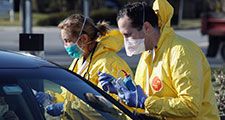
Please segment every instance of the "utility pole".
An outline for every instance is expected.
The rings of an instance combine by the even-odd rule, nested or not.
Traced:
[[[179,4],[179,8],[178,19],[178,25],[180,25],[183,17],[183,11],[184,1],[182,0],[180,0]]]
[[[21,0],[21,4],[20,5],[22,6],[20,6],[22,9],[22,21],[23,29],[23,33],[32,33],[32,5],[31,0]]]
[[[14,0],[11,0],[9,1],[11,6],[9,13],[10,17],[10,22],[13,22],[15,17],[14,10]]]
[[[22,23],[23,31],[20,35],[20,51],[25,51],[23,52],[27,53],[41,57],[44,57],[44,34],[33,34],[32,31],[32,0],[21,0],[20,8],[22,9]]]
[[[19,34],[19,49],[22,53],[34,55],[41,57],[44,57],[44,34],[33,34],[32,31],[32,0],[21,0],[20,3],[20,9],[22,13],[22,22],[23,32]],[[44,91],[44,87],[43,80],[39,80],[41,81],[30,81],[32,82],[31,85],[33,89],[40,91]]]
[[[87,0],[83,0],[83,7],[84,15],[85,17],[89,17],[89,2],[91,1]]]

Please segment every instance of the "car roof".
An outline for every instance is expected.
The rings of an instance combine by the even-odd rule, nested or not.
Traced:
[[[30,54],[21,53],[13,51],[8,51],[0,50],[0,69],[6,69],[19,68],[23,69],[21,68],[27,69],[25,68],[29,68],[46,67],[57,67],[56,65],[43,59],[39,57],[34,56]]]

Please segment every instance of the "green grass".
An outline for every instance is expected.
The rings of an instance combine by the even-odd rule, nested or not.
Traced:
[[[10,21],[11,20],[7,19],[0,18],[0,26],[21,26],[22,25],[22,21],[20,21],[20,16],[19,18],[20,14],[18,13],[19,12],[15,13],[15,18],[14,22],[10,22]],[[33,20],[33,26],[36,26],[37,21],[44,18],[48,17],[48,14],[34,13],[33,14],[32,18]]]
[[[19,13],[15,13],[15,18],[13,22],[10,22],[9,18],[0,18],[0,26],[20,26],[21,24],[19,20]]]
[[[50,14],[46,14],[34,13],[33,16],[33,25],[36,26],[37,21],[41,19],[47,18],[49,15]]]
[[[172,26],[176,29],[186,29],[199,28],[201,25],[200,19],[183,19],[179,25],[176,26]],[[6,19],[0,18],[0,26],[21,26],[22,24],[19,18],[20,18],[19,15],[20,17],[20,13],[16,12],[15,15],[15,20],[14,22],[10,22],[9,19]],[[37,21],[39,21],[41,19],[47,18],[50,14],[34,13],[33,14],[33,18],[32,16],[33,22],[33,26],[37,26]]]

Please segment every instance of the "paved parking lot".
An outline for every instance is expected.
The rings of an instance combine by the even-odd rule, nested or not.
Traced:
[[[68,66],[71,62],[72,60],[66,53],[60,38],[60,31],[55,27],[34,27],[33,29],[33,33],[44,33],[44,46],[45,52],[44,50],[45,56],[43,56],[47,59],[64,66]],[[0,48],[3,49],[10,50],[19,51],[19,33],[23,32],[21,27],[0,27],[0,34],[1,38],[0,43]],[[175,32],[180,35],[184,37],[188,38],[192,40],[201,47],[204,53],[206,53],[207,48],[208,44],[208,36],[202,36],[199,29],[192,29],[190,30],[176,30]],[[138,62],[140,56],[136,56],[131,58],[126,56],[125,51],[123,48],[118,54],[124,59],[128,62],[131,67],[135,68]],[[224,62],[223,61],[219,53],[215,58],[208,58],[209,64],[213,67],[222,67]]]

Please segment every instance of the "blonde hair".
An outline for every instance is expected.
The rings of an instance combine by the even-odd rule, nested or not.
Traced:
[[[61,22],[58,26],[58,28],[66,30],[69,33],[75,36],[78,36],[82,28],[83,23],[85,18],[83,15],[79,14],[73,14]],[[101,36],[104,36],[108,31],[109,30],[109,26],[107,22],[99,22],[96,26],[91,18],[86,18],[86,21],[83,28],[82,33],[88,34],[87,35],[91,38],[89,39],[94,40]]]

